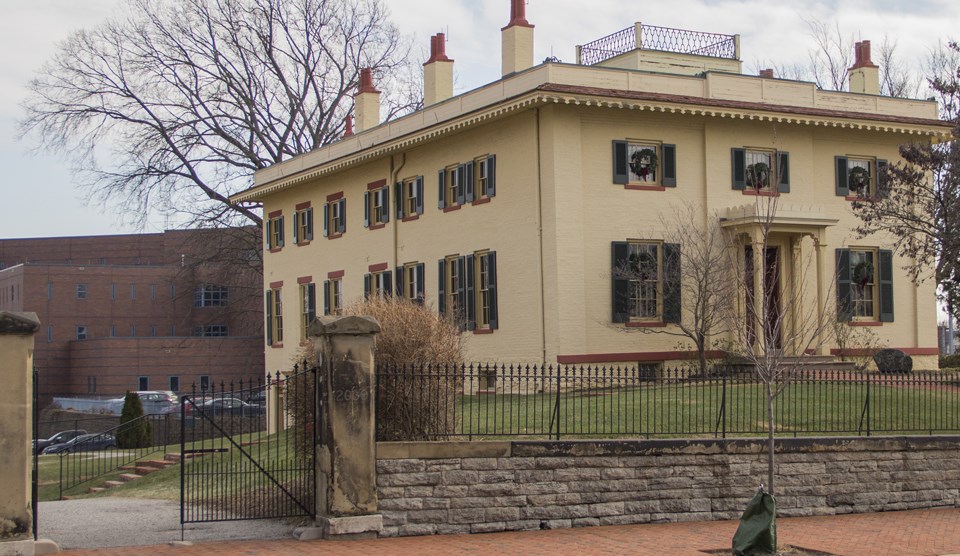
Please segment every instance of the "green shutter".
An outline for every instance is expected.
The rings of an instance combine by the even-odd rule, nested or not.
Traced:
[[[839,322],[846,322],[852,317],[851,296],[851,282],[850,253],[849,249],[836,249],[837,303],[837,314]]]
[[[389,212],[389,208],[390,188],[387,186],[383,186],[380,190],[381,223],[388,223],[390,219]]]
[[[445,209],[445,169],[438,170],[438,209]]]
[[[849,195],[847,157],[837,156],[835,157],[836,187],[836,195],[845,197]]]
[[[622,274],[627,269],[629,253],[629,244],[626,242],[612,242],[612,259],[611,263],[612,283],[612,320],[616,323],[621,323],[629,321],[629,279]]]
[[[368,299],[372,294],[373,292],[372,275],[368,273],[364,275],[364,296]]]
[[[778,174],[777,178],[777,191],[781,193],[786,193],[790,192],[790,176],[789,153],[785,152],[777,152],[777,170]]]
[[[746,186],[745,177],[745,170],[746,166],[745,159],[745,149],[739,148],[731,148],[732,172],[732,188],[735,190],[744,190]]]
[[[680,244],[664,243],[663,248],[663,323],[679,323],[681,319],[681,255]]]
[[[491,329],[498,329],[498,315],[497,292],[496,254],[496,252],[491,252],[487,254],[488,264],[488,276],[489,282],[488,289],[490,298],[489,300],[490,304],[489,325]]]
[[[876,167],[877,196],[881,198],[886,198],[889,194],[888,162],[885,160],[877,160]]]
[[[329,217],[330,207],[329,203],[324,205],[323,216],[323,234],[326,238],[329,234],[329,221],[330,221]]]
[[[340,234],[345,233],[346,219],[346,198],[341,198],[338,202],[340,206],[340,216],[341,214],[339,229],[337,230]]]
[[[466,278],[465,290],[465,309],[464,313],[467,331],[476,329],[476,302],[475,295],[476,287],[475,264],[475,259],[474,255],[467,255],[464,259],[464,266]]]
[[[272,315],[272,290],[266,290],[265,295],[265,323],[266,341],[267,345],[273,345]]]
[[[627,141],[615,140],[612,142],[613,150],[613,183],[618,184],[627,184],[629,180],[627,156]]]
[[[466,196],[466,164],[461,164],[456,168],[457,182],[456,204],[460,205],[464,204]]]
[[[417,291],[416,292],[416,302],[423,305],[425,298],[425,266],[423,262],[415,266]]]
[[[458,277],[457,290],[457,304],[456,313],[459,327],[462,331],[467,323],[467,317],[466,313],[467,307],[466,282],[466,256],[461,256],[456,260]]]
[[[271,221],[268,216],[265,222],[265,239],[266,247],[268,250],[272,248],[272,225]]]
[[[894,322],[894,303],[893,280],[893,252],[890,250],[879,250],[879,265],[880,303],[879,311],[881,322]]]
[[[306,221],[306,232],[304,240],[309,241],[313,239],[313,207],[307,209],[305,213]]]
[[[438,310],[439,314],[445,316],[446,312],[445,301],[446,303],[445,290],[446,278],[445,263],[446,263],[445,259],[439,259],[438,264]]]
[[[672,144],[664,144],[662,147],[662,175],[661,184],[665,187],[676,187],[676,146]]]
[[[397,220],[400,220],[404,218],[404,186],[403,182],[396,182],[394,189],[394,196],[396,215]]]
[[[324,315],[330,315],[331,287],[331,280],[324,281]]]
[[[416,214],[423,214],[424,186],[424,181],[422,176],[417,177],[415,182],[416,202]]]
[[[487,169],[487,190],[485,193],[488,197],[492,197],[496,195],[496,155],[491,155],[486,159]]]
[[[400,266],[396,266],[394,275],[395,281],[395,291],[397,296],[401,298],[405,297],[405,292],[404,267]]]
[[[299,213],[294,211],[293,218],[293,230],[294,244],[300,243],[299,232]]]
[[[470,161],[464,165],[465,171],[464,173],[465,177],[465,202],[471,202],[475,199],[474,168],[474,162]]]
[[[314,320],[316,316],[316,299],[315,284],[313,283],[309,283],[307,289],[307,294],[308,298],[307,302],[308,324]]]
[[[284,247],[284,217],[280,216],[277,220],[277,226],[279,226],[278,239],[278,243],[277,247]]]
[[[369,190],[364,193],[364,216],[363,225],[365,228],[370,226],[370,198],[371,194]]]

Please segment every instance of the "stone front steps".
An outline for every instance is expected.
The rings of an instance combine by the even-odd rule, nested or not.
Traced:
[[[116,480],[105,481],[101,486],[88,487],[88,493],[98,493],[136,480],[144,476],[166,468],[179,463],[181,459],[181,454],[175,453],[167,453],[162,460],[148,460],[140,461],[130,465],[121,466],[120,470],[125,472],[119,475]]]

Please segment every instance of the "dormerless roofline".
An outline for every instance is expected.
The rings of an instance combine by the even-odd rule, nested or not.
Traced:
[[[556,81],[575,81],[578,77],[597,78],[609,83],[611,74],[627,82],[636,77],[653,81],[673,80],[689,89],[712,78],[752,81],[757,77],[708,74],[704,77],[670,76],[645,72],[547,63],[340,141],[257,172],[254,186],[229,198],[234,203],[256,201],[283,189],[409,148],[520,110],[551,103],[559,103],[621,109],[644,110],[685,115],[777,122],[913,134],[942,140],[951,136],[952,124],[935,119],[876,112],[861,112],[763,102],[755,102],[627,89],[593,87]],[[816,91],[830,101],[848,98],[878,103],[883,102],[910,112],[935,112],[935,104],[929,102]],[[813,89],[813,84],[776,80],[769,81],[789,87]]]

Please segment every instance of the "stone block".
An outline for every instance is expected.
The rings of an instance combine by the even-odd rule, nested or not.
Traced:
[[[506,496],[518,494],[518,490],[522,490],[520,485],[518,485],[511,483],[505,484],[484,484],[470,485],[468,489],[469,496]]]
[[[415,524],[409,524],[398,527],[398,536],[413,536],[432,535],[437,532],[437,524],[417,523]]]
[[[469,489],[469,485],[440,485],[433,488],[433,496],[437,497],[458,498],[467,496]]]
[[[380,499],[393,498],[399,498],[404,496],[406,492],[404,487],[388,487],[378,486],[377,492]]]
[[[467,496],[469,497],[455,498],[450,499],[450,509],[471,508],[484,508],[491,505],[491,498],[487,497],[483,497]]]
[[[502,458],[498,459],[498,469],[505,470],[529,470],[536,469],[536,458],[532,457],[513,457],[511,458]]]
[[[457,471],[448,471],[442,472],[441,477],[442,484],[447,485],[474,485],[478,483],[479,472],[475,470],[461,470]]]
[[[408,524],[420,524],[429,523],[436,524],[448,522],[448,512],[445,510],[435,510],[412,510],[407,512],[407,520]]]
[[[549,469],[564,469],[578,467],[578,462],[577,458],[565,457],[538,457],[536,460],[536,469],[544,470]]]
[[[418,510],[422,509],[422,499],[416,498],[392,498],[392,499],[379,500],[379,509],[385,511],[397,511]]]
[[[466,470],[494,470],[498,468],[498,458],[464,458],[461,462],[461,469]]]
[[[448,509],[450,506],[451,500],[448,498],[422,498],[422,509]]]
[[[572,520],[572,527],[586,527],[599,526],[601,521],[597,518],[591,517],[585,518],[578,518]]]
[[[660,513],[660,500],[656,499],[650,499],[652,500],[634,501],[629,501],[624,503],[624,514],[645,514]]]
[[[414,487],[406,487],[404,490],[404,496],[409,497],[428,497],[433,495],[434,487],[428,486],[416,486]]]
[[[466,534],[470,533],[470,528],[469,524],[438,524],[435,532],[440,535],[445,535]]]
[[[484,483],[515,482],[515,472],[511,470],[499,470],[495,471],[478,471],[478,483]]]
[[[545,482],[549,482],[554,480],[554,470],[547,470],[538,469],[534,470],[520,470],[515,472],[516,481],[520,483]]]
[[[378,476],[378,486],[396,487],[397,486],[435,486],[440,484],[441,476],[441,472],[432,472],[430,473],[409,473],[382,475]]]
[[[449,523],[454,524],[466,524],[483,522],[485,518],[485,512],[484,508],[464,508],[462,509],[452,509],[448,511],[448,515]]]
[[[419,459],[401,459],[391,460],[379,459],[377,462],[377,471],[379,475],[395,473],[417,473],[425,471],[426,467],[426,461]]]
[[[505,522],[518,521],[520,518],[520,512],[519,508],[513,507],[503,507],[501,508],[487,508],[485,511],[485,520],[488,522]]]
[[[407,523],[406,512],[383,511],[383,523],[384,529],[391,527],[397,527]]]
[[[475,523],[470,525],[470,533],[480,533],[501,532],[507,530],[506,522],[486,522],[484,523]]]
[[[540,482],[536,483],[521,483],[518,487],[518,494],[554,494],[565,493],[569,491],[569,487],[567,483],[559,482]]]
[[[567,529],[572,527],[572,520],[568,519],[552,519],[541,521],[541,529]]]
[[[608,480],[633,479],[636,477],[636,470],[632,468],[607,468],[601,470],[601,480]]]
[[[616,515],[620,515],[624,514],[624,502],[612,502],[610,503],[590,504],[588,507],[590,511],[590,515],[594,517],[599,517]]]
[[[649,522],[650,514],[629,514],[627,515],[620,515],[600,517],[600,525],[629,525]]]

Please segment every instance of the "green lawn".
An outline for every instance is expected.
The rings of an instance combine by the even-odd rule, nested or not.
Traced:
[[[685,437],[761,435],[766,433],[766,409],[763,387],[758,384],[729,384],[725,387],[715,382],[679,382],[669,385],[622,388],[597,388],[585,393],[561,393],[551,392],[522,395],[489,394],[458,397],[453,420],[457,432],[467,437],[502,435],[517,437],[547,437],[560,432],[560,437]],[[854,434],[928,434],[960,431],[960,394],[956,385],[933,388],[902,387],[874,384],[857,384],[821,382],[792,384],[776,402],[777,431],[782,435],[831,435]]]

